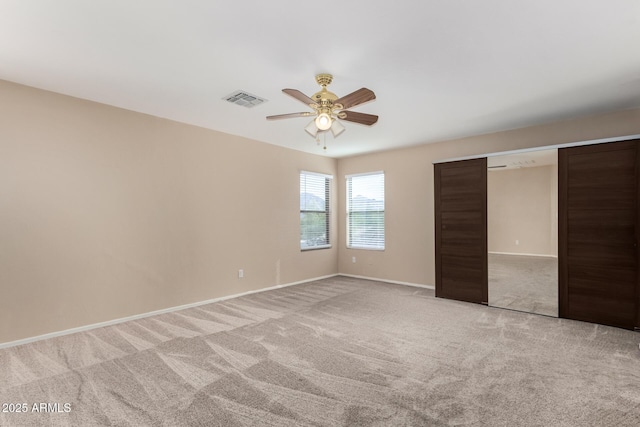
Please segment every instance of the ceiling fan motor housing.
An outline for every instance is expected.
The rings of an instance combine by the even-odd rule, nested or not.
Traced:
[[[318,105],[314,107],[319,113],[325,113],[332,115],[334,109],[340,109],[338,104],[333,103],[339,98],[334,93],[327,90],[326,86],[330,84],[333,78],[331,74],[320,74],[316,76],[316,82],[323,88],[312,96],[313,101]]]

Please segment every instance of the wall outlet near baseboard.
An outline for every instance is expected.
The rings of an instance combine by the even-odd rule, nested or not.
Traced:
[[[238,278],[243,278],[244,276],[244,271],[243,269],[239,269],[238,272]]]
[[[352,258],[352,263],[356,263],[356,258],[354,255]]]

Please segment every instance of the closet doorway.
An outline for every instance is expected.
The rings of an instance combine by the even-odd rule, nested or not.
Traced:
[[[557,149],[552,149],[489,157],[487,161],[487,227],[488,249],[488,305],[496,307],[558,317],[558,184]]]
[[[436,296],[491,305],[630,329],[640,330],[640,251],[637,246],[640,235],[640,139],[636,136],[625,140],[603,140],[567,145],[558,149],[557,156],[557,173],[549,175],[548,187],[557,189],[557,198],[551,194],[548,199],[551,210],[536,216],[550,217],[551,224],[536,234],[527,234],[529,225],[525,223],[516,234],[507,231],[505,242],[497,241],[495,205],[487,200],[487,193],[506,190],[487,190],[488,174],[488,166],[499,166],[497,157],[481,158],[435,163],[435,202]],[[557,275],[551,268],[529,265],[524,268],[539,275],[542,270],[547,284],[555,285],[556,297],[550,292],[545,297],[547,301],[558,300],[555,308],[542,303],[517,306],[518,295],[513,294],[513,281],[501,291],[494,284],[499,275],[507,276],[519,274],[507,271],[494,262],[500,253],[515,256],[543,255],[549,258],[554,258],[553,235],[557,238]],[[549,249],[545,251],[529,249],[530,240],[548,236]],[[516,191],[520,196],[533,197],[533,189],[520,188]],[[521,199],[508,205],[508,209],[520,208],[527,202]],[[520,220],[537,207],[529,207],[520,216]],[[520,181],[513,179],[504,180],[511,186]],[[557,220],[554,216],[554,200],[557,201]],[[530,292],[533,287],[524,287],[524,293]]]

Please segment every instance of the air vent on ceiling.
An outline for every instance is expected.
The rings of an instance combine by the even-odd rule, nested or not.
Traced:
[[[245,91],[241,90],[237,90],[226,96],[221,99],[223,99],[231,103],[232,103],[249,108],[259,105],[267,101],[267,100],[251,94]]]

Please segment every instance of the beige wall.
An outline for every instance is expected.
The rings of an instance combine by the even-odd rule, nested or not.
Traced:
[[[433,179],[433,162],[451,158],[483,154],[620,136],[640,134],[640,108],[537,126],[390,151],[340,159],[338,165],[340,182],[339,191],[341,201],[345,200],[344,175],[385,170],[386,206],[386,250],[380,252],[346,249],[344,232],[345,214],[342,206],[339,213],[339,223],[341,227],[339,250],[339,271],[344,274],[350,274],[418,284],[435,285]],[[356,264],[352,263],[352,256],[356,256]]]
[[[515,169],[489,170],[487,176],[487,218],[488,252],[557,256],[557,223],[557,192],[557,170],[557,166],[530,167]]]
[[[116,108],[0,81],[0,343],[232,294],[337,273],[337,249],[299,252],[299,169],[336,175],[337,161]],[[236,277],[239,268],[244,269],[245,279]],[[334,241],[338,222],[333,219]]]

